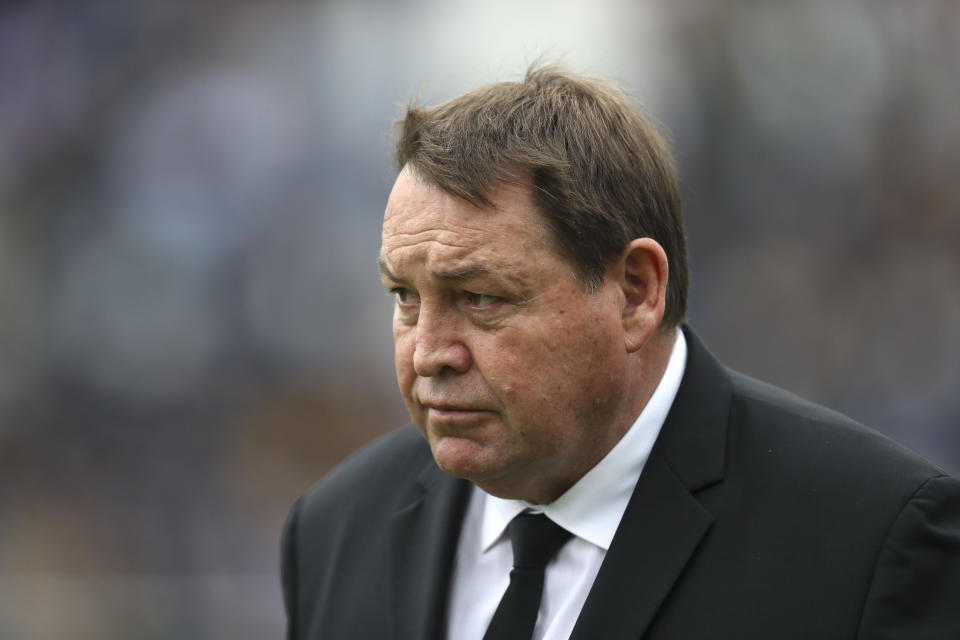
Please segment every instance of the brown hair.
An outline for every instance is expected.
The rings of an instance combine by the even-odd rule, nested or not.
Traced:
[[[502,181],[524,179],[532,181],[534,200],[546,219],[559,246],[591,289],[599,289],[606,266],[617,259],[626,245],[636,237],[651,237],[663,247],[668,257],[669,276],[664,324],[677,327],[685,317],[689,279],[679,193],[674,167],[665,141],[617,87],[565,72],[554,66],[531,66],[522,82],[503,82],[483,87],[429,109],[410,105],[400,123],[395,158],[399,169],[409,164],[419,177],[476,206],[490,206],[488,196]]]

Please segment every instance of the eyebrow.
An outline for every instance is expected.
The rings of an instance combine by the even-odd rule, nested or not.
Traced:
[[[440,280],[455,281],[464,281],[483,276],[490,275],[490,270],[484,266],[478,265],[472,265],[459,269],[435,272],[431,272],[433,276]]]
[[[480,265],[469,265],[462,268],[450,270],[436,271],[431,272],[432,276],[440,280],[449,281],[464,281],[483,276],[488,276],[491,272],[487,267]],[[387,278],[394,281],[401,281],[392,272],[383,256],[379,256],[377,260],[378,268],[382,275]]]
[[[383,256],[381,254],[377,259],[377,265],[380,272],[383,277],[396,281],[397,279],[390,270]]]

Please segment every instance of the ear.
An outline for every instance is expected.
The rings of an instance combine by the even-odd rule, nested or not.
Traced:
[[[611,275],[615,278],[621,294],[622,305],[621,316],[626,350],[631,353],[640,349],[656,331],[660,326],[665,310],[665,297],[669,274],[667,256],[661,245],[651,238],[637,238],[626,246],[619,259],[612,267],[616,270]]]

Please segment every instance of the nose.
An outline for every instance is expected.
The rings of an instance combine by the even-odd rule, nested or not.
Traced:
[[[462,340],[458,319],[449,315],[421,308],[417,323],[413,363],[414,369],[418,376],[431,377],[439,375],[445,371],[450,372],[464,373],[470,368],[472,358],[469,350]]]

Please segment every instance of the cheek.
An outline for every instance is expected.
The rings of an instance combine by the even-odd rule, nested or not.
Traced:
[[[413,367],[413,359],[415,344],[414,333],[404,328],[394,328],[395,356],[395,366],[400,387],[402,392],[406,393],[416,376]]]
[[[564,381],[569,375],[569,363],[575,360],[565,349],[564,341],[554,334],[542,333],[538,335],[525,334],[499,340],[482,351],[477,360],[484,377],[500,398],[503,405],[512,418],[521,424],[553,411],[556,404],[564,402],[565,389]]]
[[[529,341],[509,351],[515,356],[507,361],[507,368],[516,372],[511,378],[509,386],[502,386],[518,402],[522,403],[528,411],[548,416],[578,416],[608,402],[611,391],[625,375],[625,352],[607,317],[599,315],[583,317],[580,321],[554,324],[549,331],[540,335],[538,340]]]

